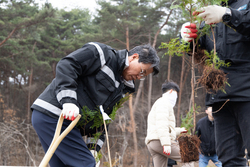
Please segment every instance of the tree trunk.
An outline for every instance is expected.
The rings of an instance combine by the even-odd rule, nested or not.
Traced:
[[[28,92],[27,107],[27,124],[28,124],[32,121],[30,121],[31,116],[30,112],[31,113],[30,109],[31,103],[31,91],[32,87],[33,73],[33,66],[31,62],[31,67],[30,71],[29,82]],[[29,145],[30,141],[30,130],[28,125],[27,129],[28,129],[26,133],[27,133],[27,145]],[[28,156],[27,158],[27,164],[25,165],[30,165],[30,160]],[[36,47],[36,42],[35,42],[32,49],[32,53],[34,53],[35,45]]]
[[[143,86],[144,82],[144,80],[141,80],[139,84],[138,90],[137,93],[134,104],[133,105],[133,110],[135,110],[139,101]]]
[[[190,100],[193,112],[193,125],[194,125],[192,133],[193,135],[195,131],[195,125],[196,127],[195,123],[196,121],[195,117],[196,118],[195,103],[194,97],[195,81],[195,64],[194,59],[195,47],[195,43],[193,39],[193,49],[192,58],[191,73],[191,89],[192,87],[191,94],[191,98]]]
[[[126,47],[128,51],[129,49],[129,27],[126,27]]]
[[[172,56],[170,54],[169,56],[168,69],[168,73],[167,80],[169,81],[170,80],[171,68],[171,62]]]
[[[180,80],[180,85],[179,83],[180,89],[178,101],[178,107],[176,119],[177,119],[177,127],[179,127],[181,125],[180,114],[181,100],[183,88],[184,83],[183,82],[184,71],[185,63],[185,54],[183,51],[182,62],[182,66]]]
[[[133,163],[134,161],[134,167],[137,167],[137,155],[138,151],[137,142],[136,127],[135,121],[134,118],[133,100],[133,96],[131,94],[129,97],[129,102],[130,114],[131,124],[132,128],[131,126],[133,133],[134,149],[134,153],[135,153],[133,157],[134,157]],[[129,29],[127,26],[126,31],[126,47],[128,51],[129,49]]]
[[[57,63],[56,62],[52,62],[52,66],[53,74],[53,78],[55,78],[56,74],[56,67]],[[54,52],[54,50],[52,54],[53,56],[54,59],[56,57]]]
[[[33,67],[31,67],[29,79],[29,83],[28,94],[27,109],[27,123],[30,123],[30,117],[31,117],[30,113],[31,99],[31,88],[32,84],[33,72]]]
[[[31,118],[30,113],[31,99],[31,91],[32,87],[33,73],[33,65],[31,62],[31,66],[29,80],[28,94],[27,109],[27,123],[30,123],[31,122],[30,119]],[[34,50],[37,42],[35,42],[32,49],[32,53],[34,53]]]
[[[134,118],[134,111],[132,105],[133,107],[132,101],[133,103],[132,98],[133,100],[132,95],[133,94],[130,94],[129,103],[130,112],[131,124],[133,133],[134,149],[134,162],[133,160],[134,164],[134,167],[137,167],[137,157],[138,151],[137,142],[136,127],[136,126]]]
[[[128,122],[127,123],[128,118],[127,120],[127,116],[126,114],[122,114],[124,115],[123,117],[119,117],[119,125],[122,131],[123,139],[122,147],[121,152],[121,154],[119,160],[119,165],[117,166],[122,167],[123,165],[123,159],[126,152],[126,149],[128,145],[128,141],[129,137],[127,136],[130,135],[126,133],[126,126]]]

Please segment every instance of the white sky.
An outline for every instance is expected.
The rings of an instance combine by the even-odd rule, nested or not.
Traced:
[[[66,8],[64,9],[68,11],[74,8],[79,8],[83,9],[84,8],[88,8],[93,14],[95,10],[98,7],[95,0],[35,0],[37,3],[42,4],[43,4],[48,1],[48,2],[52,4],[52,6],[56,8],[61,9]]]

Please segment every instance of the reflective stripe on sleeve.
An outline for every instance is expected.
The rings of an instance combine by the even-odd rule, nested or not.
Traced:
[[[69,90],[64,90],[60,91],[57,95],[57,99],[59,103],[62,99],[62,98],[67,97],[73,98],[77,100],[77,96],[75,91]]]
[[[59,108],[45,101],[40,99],[36,99],[34,103],[32,104],[34,104],[51,112],[55,114],[56,115],[60,116],[62,110]]]

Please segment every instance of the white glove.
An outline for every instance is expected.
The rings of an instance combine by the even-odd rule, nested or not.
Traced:
[[[79,109],[75,104],[71,103],[64,103],[63,106],[62,113],[65,119],[73,121],[79,114]]]
[[[171,146],[163,146],[163,152],[164,154],[169,156],[171,153]]]
[[[222,21],[222,17],[225,13],[226,11],[226,7],[222,7],[217,5],[211,5],[204,7],[196,11],[198,11],[198,16],[202,17],[204,20],[206,25],[207,24],[214,24],[218,23]]]
[[[188,131],[184,128],[186,127],[181,127],[180,129],[180,133],[187,133]]]
[[[193,39],[197,38],[197,34],[195,33],[199,30],[196,29],[196,25],[193,23],[190,24],[190,22],[186,22],[188,23],[184,23],[182,26],[181,31],[181,36],[183,40],[187,42],[191,42]]]
[[[95,159],[96,161],[96,167],[99,167],[100,163],[100,161],[101,160],[97,159],[98,152],[94,150],[90,150],[90,151]],[[98,162],[97,163],[97,161],[98,161]]]

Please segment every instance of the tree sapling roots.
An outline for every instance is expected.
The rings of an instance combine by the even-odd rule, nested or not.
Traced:
[[[200,140],[198,136],[194,135],[185,134],[181,134],[177,139],[179,143],[181,158],[182,162],[187,163],[185,162],[198,161],[199,159],[199,154],[200,150],[199,149],[201,141]]]
[[[219,90],[224,90],[227,82],[227,79],[226,74],[222,70],[213,68],[209,66],[206,66],[203,71],[202,77],[197,80],[199,84],[203,85],[209,94],[210,93],[215,93]]]

